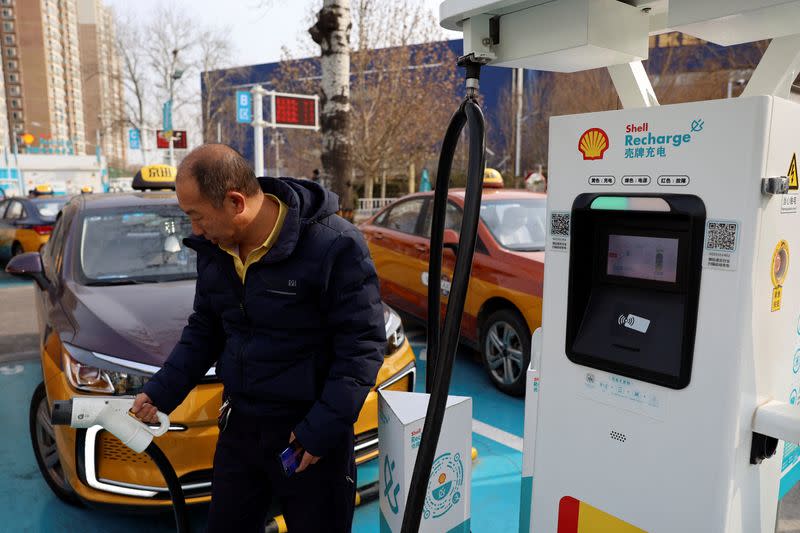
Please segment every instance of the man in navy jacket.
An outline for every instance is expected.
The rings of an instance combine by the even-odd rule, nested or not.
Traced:
[[[183,242],[197,252],[198,275],[193,313],[170,357],[137,397],[132,411],[144,421],[154,421],[156,409],[169,413],[178,406],[214,363],[224,386],[224,396],[231,408],[223,420],[214,460],[212,496],[208,522],[208,531],[262,531],[271,498],[280,502],[288,527],[293,533],[349,532],[354,508],[356,472],[353,455],[353,425],[382,363],[387,340],[376,271],[362,236],[354,226],[336,215],[339,198],[314,182],[284,178],[256,178],[247,161],[226,145],[208,144],[195,149],[181,163],[175,184],[179,205],[191,220],[194,235]],[[304,451],[296,474],[285,477],[277,457],[295,439]]]

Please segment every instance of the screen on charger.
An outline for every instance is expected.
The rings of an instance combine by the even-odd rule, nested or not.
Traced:
[[[608,252],[607,275],[665,282],[676,282],[679,239],[669,238],[611,234],[608,239]]]

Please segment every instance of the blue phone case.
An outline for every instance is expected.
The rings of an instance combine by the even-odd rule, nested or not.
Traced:
[[[303,450],[297,442],[298,441],[293,441],[284,451],[280,453],[279,457],[285,476],[289,477],[294,474],[296,470],[299,466]]]

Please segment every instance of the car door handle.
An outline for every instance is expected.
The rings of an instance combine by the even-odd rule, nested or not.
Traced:
[[[379,232],[375,232],[374,234],[374,238],[377,240],[382,240],[384,237],[383,233]]]
[[[417,251],[428,253],[428,246],[423,244],[415,244],[414,247]]]

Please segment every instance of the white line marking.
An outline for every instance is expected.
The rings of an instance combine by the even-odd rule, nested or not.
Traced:
[[[472,428],[473,432],[521,452],[523,451],[523,439],[520,437],[474,419],[472,420]]]

